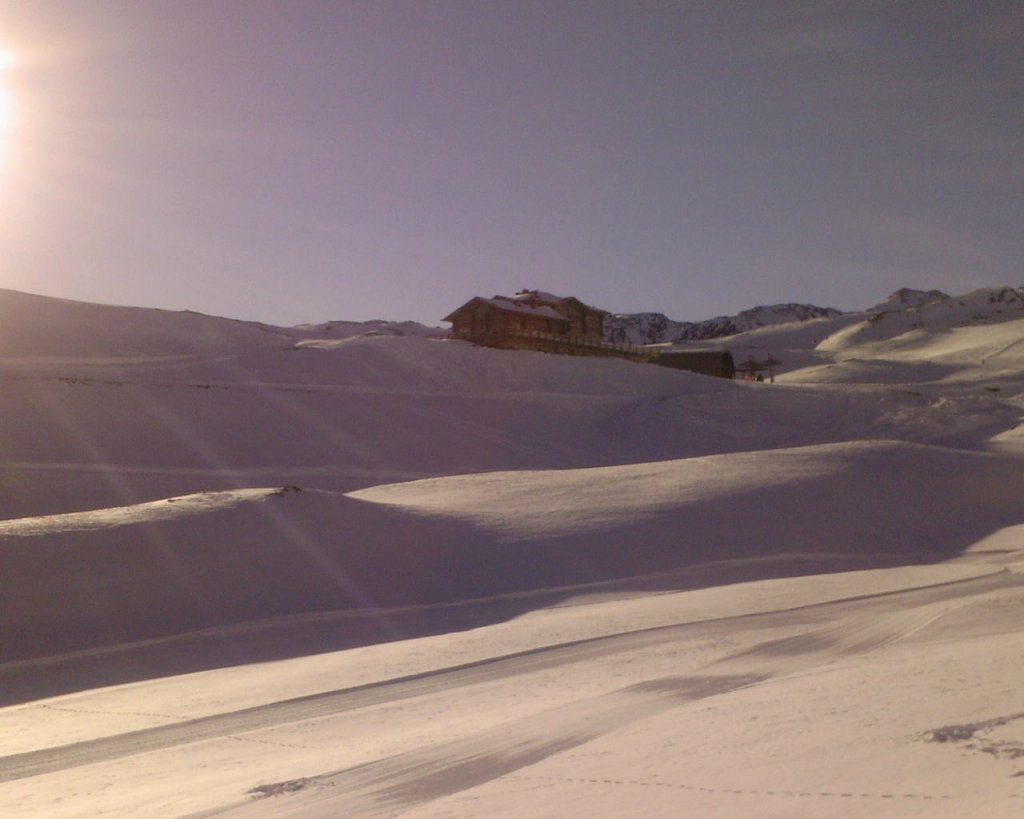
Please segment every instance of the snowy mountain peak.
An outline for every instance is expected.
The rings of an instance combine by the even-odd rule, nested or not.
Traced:
[[[685,341],[699,341],[729,336],[760,327],[841,315],[841,311],[807,304],[787,303],[752,308],[731,316],[721,316],[698,322],[682,322],[674,321],[659,313],[614,314],[605,318],[605,333],[607,340],[620,343],[645,344]]]
[[[912,308],[919,308],[929,304],[950,299],[950,295],[938,290],[930,290],[926,291],[907,288],[900,288],[892,294],[884,301],[869,310],[871,312],[884,312]]]
[[[1024,308],[1024,290],[1003,285],[979,288],[963,295],[954,297],[936,290],[920,291],[906,289],[898,290],[884,302],[866,312],[876,313],[876,319],[885,313],[902,311],[924,316],[941,314],[954,315],[963,322],[982,319],[1005,312]]]

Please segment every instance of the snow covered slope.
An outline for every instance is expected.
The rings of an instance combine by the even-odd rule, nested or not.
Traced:
[[[187,313],[99,306],[0,291],[0,699],[0,814],[13,816],[348,815],[694,815],[795,816],[1015,815],[1020,804],[1018,671],[1020,606],[1024,603],[1024,426],[1024,311],[1012,288],[990,288],[960,297],[902,291],[871,311],[762,326],[721,340],[738,358],[775,356],[785,361],[778,385],[729,382],[645,364],[479,348],[410,328],[340,323],[283,328]]]
[[[1024,358],[1024,295],[1019,291],[1006,287],[980,289],[956,298],[948,297],[925,300],[923,304],[895,309],[877,309],[833,333],[816,346],[815,353],[828,358],[833,365],[824,371],[812,371],[796,374],[792,381],[840,380],[847,383],[868,380],[913,381],[962,380],[987,382],[995,388],[1017,390],[1021,385],[1020,375]]]
[[[1024,292],[1010,287],[988,287],[955,298],[937,291],[898,290],[878,305],[866,311],[760,327],[707,343],[679,344],[682,348],[723,347],[730,349],[737,363],[775,358],[783,363],[777,369],[787,384],[852,384],[859,383],[920,384],[952,380],[971,381],[996,387],[1013,395],[1020,389],[1020,361],[1016,358],[1021,331],[1018,321],[1024,317]]]
[[[70,362],[92,359],[131,362],[153,358],[169,358],[206,353],[270,348],[289,344],[286,331],[257,323],[218,318],[188,311],[178,312],[162,310],[101,305],[32,295],[0,288],[0,355],[5,365],[22,358],[35,360],[57,358]]]
[[[867,545],[895,556],[912,544],[922,552],[954,552],[981,538],[976,522],[984,518],[982,533],[1017,522],[1024,486],[1018,479],[1020,463],[1014,459],[892,442],[860,442],[733,454],[591,469],[535,472],[506,472],[430,479],[369,488],[351,493],[351,497],[436,516],[471,522],[506,543],[540,538],[582,541],[592,544],[631,542],[633,552],[654,543],[708,559],[762,555],[760,540],[776,543],[771,557],[867,554]]]

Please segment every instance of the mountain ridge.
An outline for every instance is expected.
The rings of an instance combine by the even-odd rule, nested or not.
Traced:
[[[652,312],[628,314],[614,314],[605,318],[605,336],[608,341],[619,343],[630,343],[639,345],[685,341],[701,341],[733,335],[763,326],[844,315],[842,310],[808,304],[786,303],[750,308],[732,316],[720,316],[697,322],[681,322],[668,319],[664,314]]]
[[[940,290],[920,290],[904,287],[896,290],[880,303],[861,311],[842,311],[834,308],[795,302],[753,307],[730,316],[720,316],[696,322],[676,321],[658,312],[621,313],[608,315],[605,320],[605,337],[607,341],[640,345],[705,341],[727,337],[774,325],[805,322],[817,319],[863,314],[879,318],[890,312],[915,312],[938,305],[961,304],[966,296],[952,296]],[[971,293],[983,293],[990,304],[1019,305],[1024,309],[1024,289],[1002,285],[981,288]]]

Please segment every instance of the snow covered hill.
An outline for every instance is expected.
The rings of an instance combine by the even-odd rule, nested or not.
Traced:
[[[1018,674],[1024,582],[1024,305],[1018,290],[996,287],[957,296],[903,290],[863,313],[811,315],[792,306],[759,310],[729,336],[685,345],[724,344],[740,359],[772,356],[783,360],[778,384],[732,382],[646,364],[474,347],[406,324],[333,322],[287,329],[190,313],[91,305],[0,290],[0,764],[0,814],[18,816],[536,815],[571,804],[592,815],[901,816],[945,805],[948,815],[1012,816],[1020,803]]]
[[[998,387],[1005,378],[1011,391],[1019,381],[1016,340],[1021,329],[1013,324],[1024,317],[1024,290],[1002,286],[979,289],[955,298],[936,291],[898,290],[881,303],[865,311],[764,326],[706,343],[694,342],[679,344],[681,348],[727,347],[738,363],[775,358],[783,363],[776,369],[787,383],[929,383],[954,377]]]
[[[949,297],[910,301],[916,306],[891,307],[899,292],[890,300],[831,334],[817,345],[814,352],[820,359],[830,362],[823,367],[793,374],[791,381],[839,380],[847,383],[869,380],[914,381],[985,381],[991,389],[1014,391],[1019,384],[1024,355],[1021,332],[1024,327],[1024,295],[1013,287],[981,288],[957,298]]]
[[[917,328],[926,328],[932,332],[977,324],[1012,320],[1024,310],[1024,289],[1002,286],[983,288],[956,298],[936,290],[923,291],[901,288],[877,305],[862,312],[844,313],[833,309],[800,304],[786,304],[754,308],[730,317],[720,317],[701,322],[675,322],[658,313],[626,314],[611,316],[606,320],[606,335],[609,340],[640,345],[651,344],[669,345],[684,349],[698,349],[710,346],[730,348],[738,363],[748,359],[761,360],[771,357],[782,361],[779,372],[790,372],[853,357],[860,359],[873,357],[872,351],[865,349],[852,350],[861,342],[872,340],[891,340]],[[855,382],[871,375],[850,372],[847,379]],[[805,381],[817,376],[804,374],[800,378]]]

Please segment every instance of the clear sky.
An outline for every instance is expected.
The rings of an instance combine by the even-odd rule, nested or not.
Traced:
[[[697,320],[762,304],[797,300],[853,310],[877,303],[900,285],[960,292],[988,284],[1024,285],[1024,2],[974,0],[749,0],[579,0],[119,0],[0,0],[0,189],[0,286],[89,301],[183,309],[284,324],[340,319],[414,319],[432,324],[470,297],[538,288],[577,297],[613,312],[656,310],[680,320]]]

